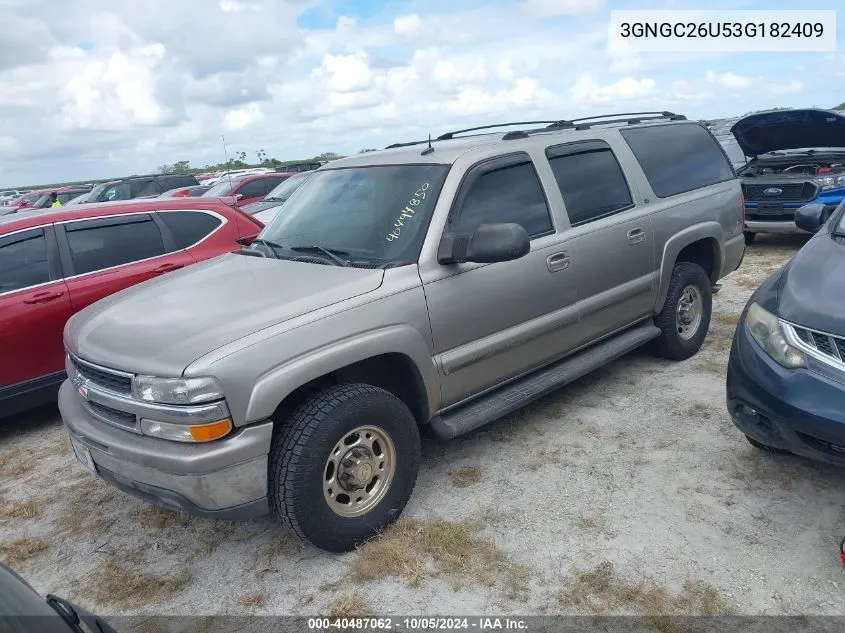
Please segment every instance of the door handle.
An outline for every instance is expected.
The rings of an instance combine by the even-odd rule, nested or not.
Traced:
[[[161,274],[182,268],[185,265],[181,264],[169,263],[168,264],[164,264],[155,269],[153,272],[157,274]]]
[[[550,272],[556,272],[568,268],[570,264],[570,258],[568,252],[564,251],[550,255],[547,259],[547,267]]]
[[[24,299],[23,303],[28,304],[35,304],[46,303],[61,297],[64,295],[64,291],[48,291],[37,293],[26,299]]]
[[[640,243],[644,241],[646,236],[645,232],[639,228],[635,228],[628,231],[627,236],[627,240],[630,245],[634,245]]]

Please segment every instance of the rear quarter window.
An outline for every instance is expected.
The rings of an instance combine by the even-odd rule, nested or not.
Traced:
[[[159,212],[158,216],[164,223],[172,234],[177,247],[181,249],[188,248],[205,238],[223,223],[220,219],[210,214],[196,211],[172,211],[170,212]]]
[[[715,138],[704,127],[694,123],[675,124],[624,129],[619,131],[637,159],[655,195],[661,198],[669,197],[736,178],[733,169]]]

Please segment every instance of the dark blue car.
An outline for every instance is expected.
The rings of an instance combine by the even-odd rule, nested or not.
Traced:
[[[778,452],[786,452],[845,466],[845,205],[843,201],[832,211],[824,204],[807,205],[796,212],[795,221],[799,228],[815,234],[782,269],[771,276],[752,295],[741,316],[733,341],[727,373],[727,406],[734,423],[755,447]]]

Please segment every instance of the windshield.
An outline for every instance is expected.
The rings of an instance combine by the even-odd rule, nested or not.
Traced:
[[[353,263],[358,259],[383,263],[416,261],[430,217],[449,167],[445,165],[427,164],[344,168],[314,172],[306,186],[289,199],[284,208],[265,228],[259,237],[285,247],[312,246],[346,252]]]
[[[220,181],[211,187],[209,190],[202,194],[203,197],[222,197],[229,196],[231,192],[246,176],[237,176],[233,175],[230,177],[223,176]]]
[[[305,182],[312,174],[307,172],[295,175],[288,178],[275,188],[269,192],[265,198],[265,200],[285,200]]]

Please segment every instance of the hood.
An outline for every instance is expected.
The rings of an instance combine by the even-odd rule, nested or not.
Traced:
[[[780,282],[778,306],[779,316],[788,321],[813,329],[838,335],[845,336],[845,245],[838,243],[825,231],[814,236],[805,246],[801,248],[787,267]]]
[[[227,254],[131,287],[89,306],[70,319],[65,329],[65,342],[71,352],[100,365],[133,372],[164,376],[179,376],[191,362],[213,350],[247,335],[306,313],[373,291],[381,285],[384,271],[380,269],[349,268],[231,254]]]
[[[731,131],[745,154],[749,156],[758,156],[769,152],[802,148],[817,148],[828,147],[845,148],[845,116],[836,112],[814,109],[788,110],[768,112],[750,115],[739,120],[731,127]]]

